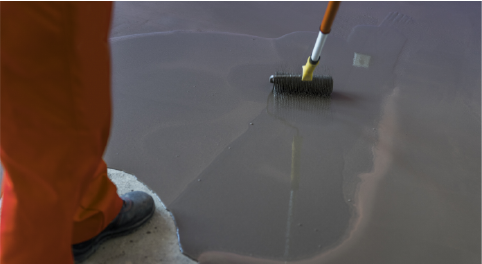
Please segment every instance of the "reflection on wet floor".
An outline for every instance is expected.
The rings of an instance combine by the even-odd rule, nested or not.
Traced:
[[[353,62],[353,66],[362,67],[368,68],[369,66],[371,56],[363,54],[357,53],[355,51]]]
[[[289,120],[298,120],[293,113],[298,112],[305,118],[312,115],[312,123],[317,123],[319,118],[327,115],[330,107],[331,98],[317,96],[309,96],[278,93],[273,91],[268,98],[268,102],[266,112],[272,117],[281,121],[287,126],[291,127],[297,132],[293,137],[291,146],[292,148],[291,163],[290,186],[290,194],[286,227],[284,255],[283,256],[284,260],[291,260],[293,255],[298,256],[303,255],[298,252],[292,252],[290,247],[292,242],[292,228],[299,228],[303,226],[301,222],[297,223],[293,223],[295,209],[300,182],[300,161],[303,138],[297,126],[291,124]],[[313,231],[318,232],[323,231],[318,228],[314,228]],[[322,247],[322,244],[318,244],[319,251]],[[322,193],[322,187],[318,190]],[[323,235],[327,235],[325,231]],[[316,199],[314,196],[312,199]],[[330,213],[328,210],[326,213]],[[299,243],[301,241],[295,241]]]
[[[326,97],[313,100],[306,98],[280,98],[270,94],[267,101],[267,108],[252,121],[253,125],[240,137],[229,145],[199,177],[201,181],[193,181],[169,207],[177,219],[183,249],[190,256],[196,258],[203,252],[220,247],[227,251],[273,259],[286,260],[298,259],[312,255],[335,243],[346,230],[350,216],[349,210],[342,194],[342,161],[341,150],[330,138],[320,139],[320,135],[326,134],[331,129],[329,125],[331,119]],[[300,109],[291,107],[299,104],[304,106]]]
[[[379,259],[390,260],[399,242],[407,247],[413,242],[413,252],[423,255],[452,246],[436,243],[432,235],[445,232],[436,228],[419,228],[412,232],[406,226],[417,226],[420,212],[404,204],[410,191],[430,208],[444,208],[440,200],[424,197],[422,191],[413,191],[418,186],[443,186],[451,180],[408,176],[412,167],[422,167],[429,158],[414,161],[418,148],[410,142],[428,143],[431,148],[440,148],[435,144],[419,141],[432,131],[425,124],[409,122],[406,117],[415,109],[428,110],[425,99],[450,90],[445,86],[435,93],[423,87],[417,91],[418,99],[403,93],[407,87],[398,88],[402,72],[405,82],[438,82],[423,75],[433,71],[432,60],[417,56],[417,72],[401,67],[401,55],[408,38],[392,26],[412,20],[403,15],[393,13],[379,26],[359,26],[354,28],[347,41],[334,37],[327,40],[321,59],[326,65],[318,69],[318,74],[331,74],[334,81],[334,90],[330,98],[285,96],[271,93],[268,77],[276,71],[286,71],[286,65],[298,65],[294,73],[299,72],[316,36],[315,32],[295,32],[276,39],[255,38],[245,35],[176,32],[152,34],[114,40],[112,47],[113,54],[114,114],[113,132],[106,157],[109,166],[135,174],[158,194],[175,216],[184,253],[205,263],[261,263],[265,260],[314,262],[367,257],[358,263],[371,263],[379,247],[384,252]],[[425,220],[438,219],[444,210],[425,213]],[[464,117],[467,107],[452,114]],[[390,219],[400,212],[404,208],[406,216]],[[438,157],[439,153],[423,152],[428,157]],[[443,120],[429,119],[437,125],[444,124]],[[404,260],[412,260],[416,254],[407,254]],[[389,201],[399,204],[400,208],[390,206]],[[385,194],[388,199],[374,199]]]

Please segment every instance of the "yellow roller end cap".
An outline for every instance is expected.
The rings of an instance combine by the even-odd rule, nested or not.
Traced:
[[[312,81],[314,69],[315,69],[319,62],[319,61],[315,64],[311,64],[310,62],[310,58],[309,56],[306,65],[302,66],[303,71],[302,80],[303,81]]]

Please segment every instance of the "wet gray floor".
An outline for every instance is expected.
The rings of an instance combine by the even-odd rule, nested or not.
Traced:
[[[441,2],[421,3],[376,2],[342,3],[316,73],[332,75],[334,82],[334,92],[330,98],[289,97],[272,94],[268,78],[278,70],[300,72],[314,44],[325,3],[188,3],[127,3],[117,3],[112,34],[114,119],[112,133],[105,158],[110,167],[134,174],[157,193],[176,218],[184,253],[202,263],[282,263],[287,260],[302,263],[480,263],[480,148],[481,48],[480,3]]]

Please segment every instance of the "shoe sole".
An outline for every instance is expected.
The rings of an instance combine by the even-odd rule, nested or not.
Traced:
[[[89,248],[82,254],[80,256],[74,257],[75,264],[79,264],[84,261],[97,251],[101,244],[110,239],[111,239],[130,234],[134,232],[150,219],[154,214],[156,208],[157,207],[153,206],[153,210],[144,218],[136,223],[132,226],[127,227],[114,231],[106,232],[98,236],[92,244],[93,245]]]

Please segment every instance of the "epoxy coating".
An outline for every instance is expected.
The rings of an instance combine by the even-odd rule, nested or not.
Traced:
[[[480,16],[480,3],[379,3],[342,3],[333,31],[325,45],[318,73],[330,74],[334,80],[334,91],[330,99],[279,97],[272,95],[268,77],[278,70],[299,71],[311,52],[317,32],[301,32],[297,29],[276,37],[266,33],[265,25],[255,28],[251,19],[247,24],[219,12],[229,8],[229,3],[220,3],[214,13],[209,19],[227,21],[220,28],[227,32],[198,32],[174,31],[112,37],[114,118],[112,134],[105,158],[109,166],[134,174],[156,192],[176,217],[184,253],[204,263],[282,263],[287,260],[305,263],[480,263]],[[295,3],[248,3],[240,12],[246,15],[257,5],[270,5],[273,12],[264,17],[273,19]],[[362,25],[367,21],[354,18],[372,17],[370,25]],[[192,29],[189,23],[171,29]],[[291,19],[295,20],[301,11],[294,11]],[[207,23],[206,29],[213,31],[212,24]],[[386,18],[376,20],[383,11]],[[313,3],[313,10],[321,4]]]

